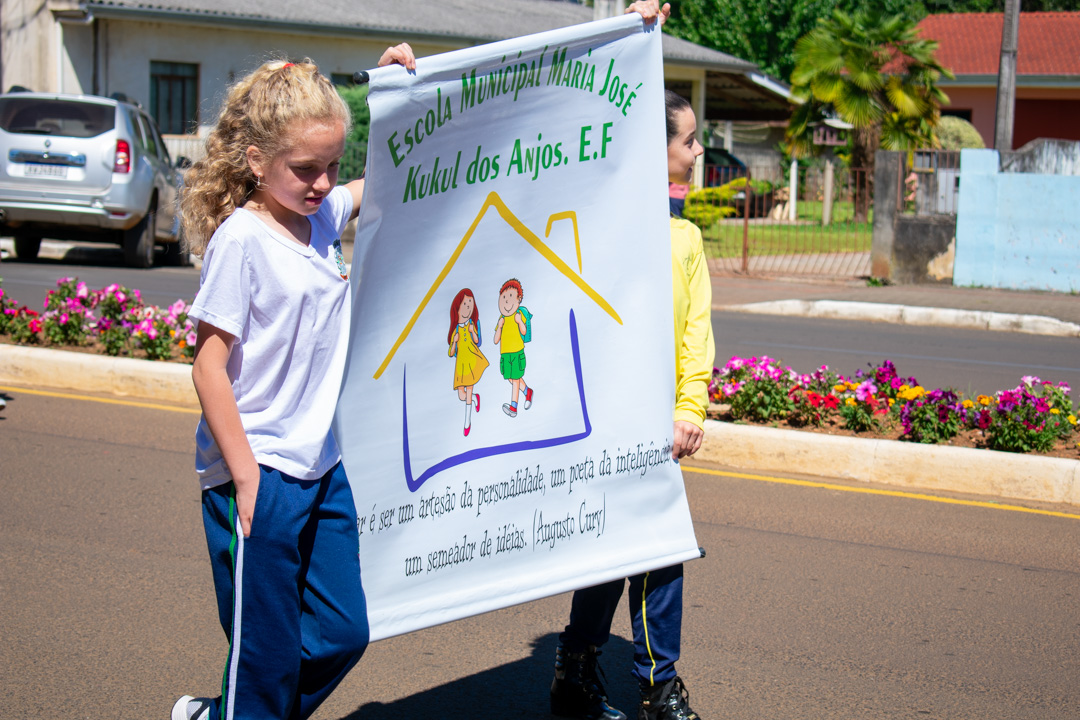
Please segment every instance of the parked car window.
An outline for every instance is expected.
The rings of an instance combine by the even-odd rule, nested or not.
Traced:
[[[137,116],[141,128],[140,133],[143,137],[143,148],[150,156],[161,157],[158,148],[158,143],[155,138],[152,128],[149,125],[146,118],[139,113]]]
[[[168,165],[172,165],[168,149],[161,136],[159,130],[152,120],[148,120],[148,124],[155,140],[156,146],[158,150],[160,159]]]
[[[128,113],[129,121],[135,133],[135,141],[139,148],[145,151],[147,144],[144,135],[144,129],[142,124],[139,120],[139,115],[137,111],[133,110],[129,110]]]
[[[85,102],[76,102],[7,96],[0,99],[0,128],[10,133],[57,135],[79,138],[90,138],[112,130],[115,125],[115,106]]]

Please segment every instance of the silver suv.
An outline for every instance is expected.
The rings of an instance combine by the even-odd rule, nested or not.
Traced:
[[[149,268],[155,260],[155,243],[164,245],[164,259],[171,264],[186,264],[187,255],[181,252],[179,215],[177,204],[183,160],[174,165],[153,119],[136,104],[121,96],[105,97],[24,92],[9,92],[0,96],[0,235],[14,236],[16,256],[27,261],[37,257],[42,237],[66,240],[120,243],[128,266]]]

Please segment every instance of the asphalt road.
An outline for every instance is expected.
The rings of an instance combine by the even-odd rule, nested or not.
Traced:
[[[1080,594],[1080,515],[1068,506],[1030,506],[1034,513],[948,495],[932,500],[843,483],[796,485],[778,478],[732,476],[715,467],[687,468],[684,472],[698,539],[709,555],[687,565],[682,674],[702,718],[798,720],[920,718],[1035,720],[1075,719],[1080,702],[1080,623],[1074,610]],[[217,622],[200,518],[199,494],[192,469],[195,413],[46,395],[4,388],[8,406],[0,416],[0,668],[0,716],[15,718],[163,718],[180,693],[209,693],[219,685],[226,644]],[[569,597],[562,595],[376,643],[315,718],[544,718],[556,636],[568,613]],[[602,660],[614,704],[632,712],[637,693],[628,678],[630,635],[626,612],[620,612]]]
[[[180,298],[190,302],[199,289],[199,270],[192,267],[155,267],[148,269],[134,269],[125,266],[122,249],[118,245],[57,243],[44,241],[39,259],[34,262],[22,262],[13,257],[4,259],[0,267],[3,290],[18,302],[36,310],[41,308],[48,290],[55,288],[57,280],[64,277],[77,277],[94,290],[116,283],[141,291],[144,303],[166,307]]]
[[[1023,376],[1033,374],[1054,382],[1067,381],[1071,387],[1080,388],[1080,357],[1075,339],[1022,334],[935,327],[902,326],[874,323],[716,312],[712,315],[717,348],[717,366],[722,366],[732,356],[771,356],[800,372],[809,372],[823,364],[848,376],[890,358],[904,377],[914,377],[926,387],[953,387],[971,396],[1015,387]],[[36,264],[7,260],[0,267],[4,290],[21,303],[38,308],[59,277],[76,276],[96,289],[115,282],[140,290],[146,303],[166,306],[179,298],[191,301],[199,288],[198,269],[160,267],[142,271],[124,267],[121,250],[108,246],[78,245],[55,259],[49,254]]]

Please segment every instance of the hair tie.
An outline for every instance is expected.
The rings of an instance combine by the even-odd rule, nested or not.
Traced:
[[[295,65],[295,63],[289,62],[283,66],[283,69],[286,68],[290,67]]]

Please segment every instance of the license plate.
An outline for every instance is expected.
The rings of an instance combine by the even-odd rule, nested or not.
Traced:
[[[67,172],[67,167],[62,165],[56,165],[28,163],[25,167],[25,176],[30,177],[39,177],[66,178]]]

